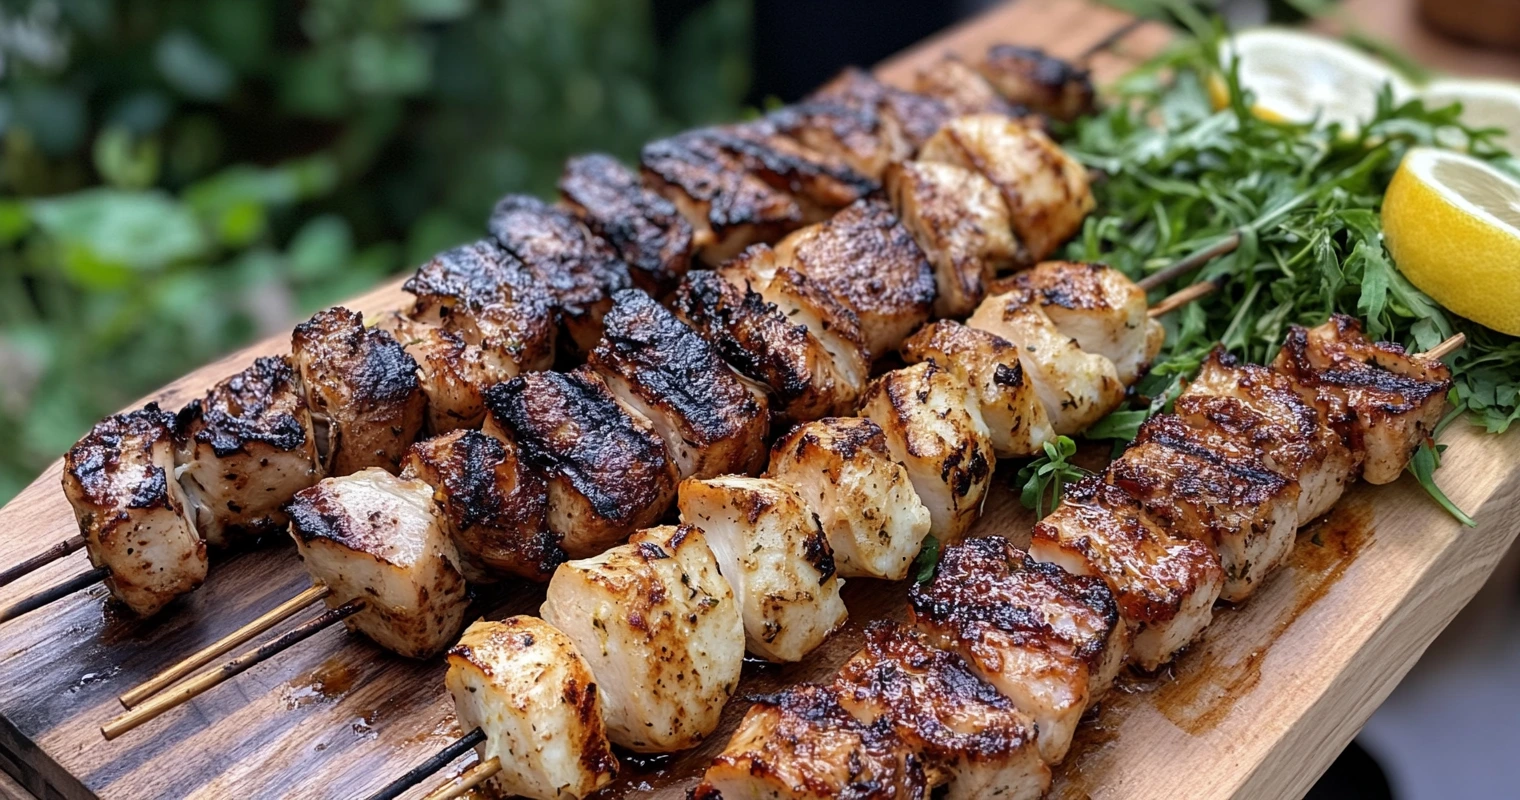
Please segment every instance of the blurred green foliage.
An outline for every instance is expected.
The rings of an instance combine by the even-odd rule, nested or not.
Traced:
[[[0,501],[9,498],[100,417],[251,338],[285,330],[296,317],[361,290],[447,246],[479,236],[490,204],[505,191],[550,192],[565,155],[596,148],[631,158],[644,141],[679,128],[737,115],[748,78],[748,0],[700,1],[658,37],[651,0],[36,0],[0,5]]]

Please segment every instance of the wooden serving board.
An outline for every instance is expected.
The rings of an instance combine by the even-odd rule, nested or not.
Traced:
[[[1052,795],[1060,798],[1293,797],[1305,792],[1446,624],[1478,589],[1520,529],[1520,436],[1488,437],[1460,427],[1448,434],[1443,477],[1454,500],[1478,519],[1477,530],[1462,530],[1407,479],[1386,487],[1357,486],[1328,518],[1302,534],[1294,561],[1242,609],[1220,609],[1206,637],[1162,676],[1129,677],[1085,726]],[[300,590],[308,581],[287,544],[216,558],[207,584],[154,621],[138,622],[102,602],[106,590],[99,586],[0,628],[0,765],[38,798],[363,797],[458,735],[440,661],[407,662],[340,630],[331,630],[111,743],[101,739],[99,726],[121,711],[115,696]],[[1101,81],[1164,46],[1168,31],[1077,0],[1023,0],[996,9],[879,67],[882,78],[902,84],[923,64],[947,51],[972,54],[994,41],[1037,45],[1066,58],[1087,57]],[[860,621],[903,614],[906,585],[852,579],[844,592],[855,621],[800,666],[747,665],[740,692],[752,694],[800,680],[825,680],[859,645]],[[56,463],[0,512],[0,564],[11,564],[74,532],[74,521],[59,489],[60,466]],[[676,757],[625,762],[624,778],[605,794],[681,798],[747,707],[735,700],[708,746]],[[149,398],[176,408],[260,355],[286,351],[284,338],[261,343],[185,377]],[[975,533],[1026,539],[1033,515],[1018,506],[1006,466]],[[479,614],[492,617],[536,611],[542,587],[489,590],[476,602]],[[77,554],[5,589],[4,597],[21,596],[86,569]],[[397,282],[350,302],[368,314],[404,303]]]

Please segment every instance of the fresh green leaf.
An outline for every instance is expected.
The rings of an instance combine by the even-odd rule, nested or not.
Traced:
[[[1067,436],[1059,436],[1053,441],[1047,441],[1043,446],[1043,455],[1031,460],[1020,469],[1014,481],[1021,486],[1020,501],[1026,507],[1035,511],[1036,517],[1043,518],[1048,510],[1054,510],[1061,502],[1064,486],[1087,475],[1087,471],[1068,461],[1076,452],[1076,443]]]
[[[936,571],[941,549],[940,543],[936,537],[929,535],[923,541],[920,550],[914,560],[911,570],[916,583],[925,583],[932,579]]]

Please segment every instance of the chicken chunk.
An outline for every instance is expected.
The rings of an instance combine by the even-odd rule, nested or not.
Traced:
[[[319,476],[315,438],[305,401],[296,387],[294,372],[287,357],[257,358],[252,366],[218,383],[201,399],[192,402],[178,414],[179,467],[174,473],[195,516],[195,527],[210,545],[224,547],[283,528],[288,520],[281,507],[297,492],[315,483]]]
[[[992,796],[1014,800],[1036,800],[1050,785],[1051,773],[1036,747],[1036,724],[1006,697],[975,674],[960,655],[934,648],[894,621],[872,622],[865,631],[865,646],[842,667],[834,683],[841,705],[863,724],[872,725],[884,720],[921,757],[931,786],[950,783],[944,800],[969,800]]]
[[[1131,657],[1143,670],[1152,671],[1169,661],[1178,651],[1192,642],[1212,620],[1212,608],[1222,589],[1223,573],[1217,556],[1202,542],[1173,536],[1150,519],[1135,499],[1095,474],[1068,486],[1062,505],[1033,527],[1029,555],[1040,561],[1055,564],[1076,575],[1092,575],[1102,578],[1112,591],[1128,627],[1134,632]]]
[[[715,758],[692,793],[693,800],[924,800],[929,794],[923,767],[908,746],[885,720],[870,725],[858,721],[841,706],[834,688],[802,683],[770,696],[757,697],[723,752]]]
[[[782,107],[767,114],[766,121],[778,132],[791,137],[810,149],[838,159],[866,178],[879,181],[888,165],[911,156],[913,149],[903,139],[890,117],[883,115],[874,104],[848,104],[832,99],[814,99]]]
[[[953,374],[957,380],[971,387],[971,395],[987,428],[994,451],[998,457],[1021,457],[1041,453],[1044,443],[1055,437],[1049,418],[1032,382],[1026,379],[1017,347],[999,336],[952,321],[942,320],[927,325],[905,341],[901,349],[902,358],[910,364],[932,362]]]
[[[1012,227],[1024,249],[1024,263],[1035,263],[1044,259],[1080,229],[1084,218],[1095,206],[1086,170],[1032,124],[996,114],[980,114],[957,118],[945,124],[921,149],[918,160],[951,164],[979,171],[999,188],[1010,210]]]
[[[818,646],[847,619],[847,611],[839,593],[843,580],[836,575],[834,556],[819,522],[791,487],[771,479],[725,476],[708,480],[688,480],[681,484],[678,501],[682,522],[702,529],[740,605],[749,652],[775,662],[796,662]]]
[[[480,347],[470,343],[457,333],[435,324],[419,322],[399,312],[392,312],[381,317],[375,328],[389,332],[418,364],[418,376],[427,407],[425,430],[437,435],[463,428],[478,428],[484,418],[483,391],[490,386],[513,377],[518,372],[514,366],[504,364],[489,355]]]
[[[1203,362],[1198,375],[1175,402],[1175,412],[1195,428],[1219,430],[1242,439],[1261,454],[1266,466],[1300,483],[1295,525],[1302,526],[1334,505],[1354,475],[1359,461],[1328,423],[1327,412],[1303,400],[1296,392],[1292,380],[1268,367],[1242,362],[1218,347]]]
[[[694,229],[693,243],[701,260],[709,265],[719,265],[754,243],[775,241],[787,232],[804,224],[804,211],[795,199],[749,171],[743,161],[701,131],[693,131],[647,144],[640,153],[643,178],[655,191],[671,201]]]
[[[420,479],[433,488],[433,497],[441,510],[441,523],[458,550],[460,570],[471,583],[491,583],[508,574],[536,581],[546,581],[566,558],[558,536],[548,528],[548,492],[543,478],[522,462],[514,445],[475,430],[460,430],[418,443],[410,449],[402,474],[403,479]]]
[[[450,249],[428,261],[402,287],[417,298],[408,316],[418,322],[437,325],[479,349],[488,372],[482,379],[505,380],[522,372],[545,369],[553,363],[557,333],[556,301],[539,277],[529,272],[522,262],[493,241],[483,240]]]
[[[961,655],[973,670],[1007,697],[1036,723],[1039,750],[1046,763],[1055,764],[1063,760],[1083,712],[1108,690],[1127,656],[1130,635],[1107,584],[1097,578],[1070,574],[1056,565],[1040,563],[1002,537],[970,539],[944,550],[932,580],[912,586],[909,597],[913,624],[933,646]]]
[[[442,652],[460,634],[469,600],[465,579],[458,569],[458,556],[444,529],[430,486],[420,480],[399,478],[382,469],[371,467],[347,476],[328,478],[298,493],[288,506],[291,522],[290,531],[304,565],[314,580],[330,588],[326,603],[332,609],[356,600],[365,604],[362,610],[344,620],[350,630],[358,630],[386,649],[410,658],[427,658]]]
[[[1298,483],[1268,469],[1249,444],[1218,430],[1193,428],[1177,416],[1162,415],[1144,422],[1135,441],[1108,469],[1109,480],[1140,501],[1147,514],[1168,532],[1205,542],[1218,556],[1225,575],[1220,599],[1237,603],[1251,596],[1266,576],[1284,562],[1293,548],[1297,526]]]
[[[970,388],[951,373],[930,361],[885,373],[871,384],[862,400],[861,415],[875,422],[883,431],[893,458],[905,467],[916,493],[931,515],[930,533],[942,542],[956,542],[979,517],[991,480],[995,456],[985,424],[976,408],[971,406]]]
[[[884,180],[894,209],[933,265],[937,290],[934,313],[938,317],[962,317],[970,313],[984,297],[992,276],[1012,266],[1018,257],[1019,243],[1013,235],[1006,203],[994,185],[978,172],[948,164],[911,161],[889,167]]]
[[[752,473],[759,470],[766,455],[765,438],[769,430],[769,415],[764,395],[743,384],[705,339],[641,290],[626,290],[614,295],[614,305],[604,320],[606,335],[591,355],[589,363],[621,401],[651,421],[665,439],[680,478],[713,476],[729,472]]]
[[[523,461],[546,477],[549,500],[548,526],[562,541],[563,548],[573,559],[595,555],[620,542],[635,530],[655,523],[667,509],[676,489],[676,472],[663,439],[643,415],[621,403],[596,373],[580,367],[568,373],[547,372],[529,373],[487,391],[488,417],[484,432],[514,443]]]
[[[999,91],[977,70],[958,58],[948,55],[920,71],[916,74],[913,91],[941,100],[955,117],[976,114],[996,114],[1014,117],[1027,116],[1027,110],[1007,101]]]
[[[603,316],[610,307],[612,294],[633,285],[629,270],[607,243],[594,235],[570,213],[530,196],[508,195],[497,202],[487,223],[491,234],[503,247],[523,263],[539,285],[547,289],[559,314],[564,331],[578,354],[589,352],[601,338]]]
[[[928,319],[936,296],[935,279],[932,267],[910,233],[881,200],[865,200],[846,208],[827,221],[793,233],[774,247],[777,266],[788,267],[809,278],[848,307],[857,315],[867,351],[876,356],[895,350],[904,338]]]
[[[98,423],[66,453],[63,466],[63,490],[74,512],[91,565],[111,571],[104,581],[111,594],[139,616],[152,616],[177,597],[198,588],[208,572],[207,551],[180,485],[173,478],[175,417],[151,403],[139,410],[111,416]]]
[[[339,307],[323,310],[293,329],[291,360],[297,375],[297,383],[311,417],[316,447],[324,475],[343,476],[374,465],[396,473],[409,445],[418,437],[425,419],[426,398],[420,388],[417,363],[390,333],[366,327],[361,314]]]
[[[1035,49],[1008,44],[991,46],[977,68],[1008,102],[1026,107],[1049,118],[1069,122],[1080,116],[1092,113],[1095,105],[1095,91],[1088,71]]]
[[[673,306],[676,315],[708,341],[714,350],[738,373],[768,392],[772,417],[784,426],[794,422],[815,419],[833,413],[851,413],[860,387],[843,385],[829,350],[805,325],[793,322],[748,285],[737,285],[708,270],[690,271],[676,290]]]
[[[1446,397],[1452,385],[1450,369],[1438,361],[1409,354],[1398,344],[1371,342],[1362,332],[1359,320],[1339,314],[1312,330],[1293,325],[1273,367],[1291,377],[1302,393],[1330,406],[1332,419],[1345,420],[1340,427],[1354,449],[1364,454],[1361,477],[1371,484],[1385,484],[1397,479],[1416,450],[1429,439],[1445,409]]]
[[[759,244],[721,267],[718,273],[737,287],[758,292],[765,301],[773,304],[791,321],[804,325],[828,352],[831,358],[835,377],[837,404],[852,410],[866,382],[872,353],[868,349],[856,314],[819,283],[792,269],[779,264],[772,249]]]
[[[839,210],[875,192],[879,187],[875,181],[854,171],[845,161],[811,149],[783,134],[763,118],[748,123],[707,129],[703,132],[714,139],[720,147],[738,158],[748,171],[795,198],[802,212],[804,222],[817,222],[828,218]]]
[[[807,98],[809,102],[826,101],[875,115],[879,121],[878,134],[891,153],[890,162],[907,161],[953,115],[948,107],[938,99],[883,84],[868,72],[850,66]]]
[[[1030,301],[1038,304],[1062,334],[1073,339],[1083,351],[1105,357],[1114,363],[1119,380],[1126,385],[1132,384],[1144,374],[1164,343],[1164,327],[1149,317],[1146,293],[1120,272],[1104,264],[1049,261],[1015,275],[1008,282],[1010,288],[1025,291]]]
[[[497,622],[483,620],[473,623],[449,652],[445,684],[453,698],[460,727],[467,731],[481,728],[487,739],[475,748],[481,763],[495,758],[502,767],[487,785],[501,796],[517,796],[539,800],[580,800],[609,783],[620,769],[605,732],[598,686],[590,667],[569,638],[544,621],[530,616],[516,616]]]
[[[844,577],[868,577],[904,580],[930,528],[930,513],[919,499],[904,467],[893,460],[881,427],[867,418],[827,418],[795,427],[773,446],[767,476],[793,487],[819,521],[833,551],[839,574]]]
[[[643,753],[670,753],[698,745],[717,728],[724,706],[737,688],[745,651],[744,625],[731,589],[701,531],[690,526],[667,526],[638,532],[626,543],[595,557],[563,564],[551,580],[541,613],[545,621],[563,631],[583,653],[598,681],[609,738],[615,744]]]
[[[662,297],[672,290],[689,268],[693,252],[693,228],[670,201],[644,186],[639,176],[610,155],[590,154],[569,159],[558,184],[562,199],[594,235],[608,242],[621,260],[627,265],[634,285],[657,297]]]
[[[992,333],[1014,344],[1026,379],[1033,385],[1036,394],[1045,409],[1053,431],[1058,435],[1074,435],[1080,433],[1118,407],[1126,393],[1113,362],[1101,355],[1085,353],[1070,336],[1063,335],[1043,310],[1015,292],[987,297],[967,321],[969,327]]]

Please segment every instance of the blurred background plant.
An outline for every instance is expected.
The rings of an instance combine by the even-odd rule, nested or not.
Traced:
[[[300,315],[364,289],[452,244],[480,236],[489,204],[509,190],[549,194],[566,154],[601,149],[630,159],[644,141],[693,124],[738,116],[748,83],[749,0],[157,0],[6,0],[0,9],[0,503],[12,496],[95,421],[175,377],[257,336],[281,333]]]

